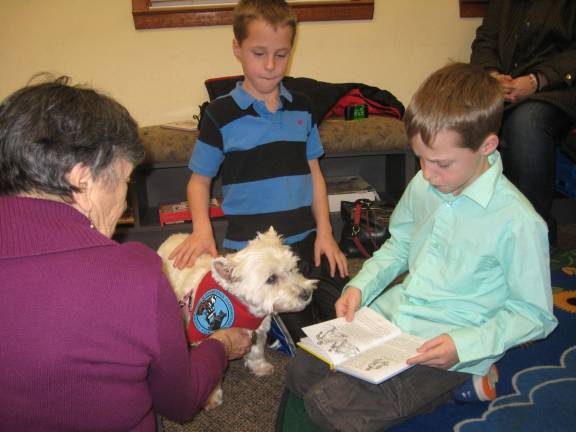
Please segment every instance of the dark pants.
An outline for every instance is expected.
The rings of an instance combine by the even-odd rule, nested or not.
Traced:
[[[318,280],[317,288],[314,291],[311,303],[302,311],[293,313],[284,313],[279,315],[295,343],[298,342],[304,335],[301,329],[305,326],[335,318],[335,313],[334,304],[339,297],[343,287],[349,278],[340,278],[337,273],[333,279],[330,275],[329,266],[327,259],[323,255],[321,264],[318,268],[314,266],[314,244],[316,237],[314,232],[299,242],[291,245],[292,250],[300,258],[299,265],[300,270],[305,277]]]
[[[556,226],[550,214],[553,200],[555,176],[555,156],[556,146],[568,132],[572,123],[571,118],[554,106],[544,102],[526,101],[505,114],[501,134],[502,141],[501,150],[505,175],[524,194],[547,223],[549,228],[549,236],[552,243],[556,240]]]
[[[299,349],[295,358],[290,360],[287,367],[287,386],[296,395],[304,400],[305,407],[312,421],[324,431],[364,432],[385,430],[414,416],[430,412],[440,405],[451,401],[451,390],[465,382],[471,376],[464,373],[452,372],[424,366],[414,366],[378,385],[372,384],[345,374],[331,371],[327,365],[305,352]]]

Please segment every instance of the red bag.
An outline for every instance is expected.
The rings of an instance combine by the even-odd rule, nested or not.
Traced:
[[[383,105],[376,101],[365,96],[359,88],[354,88],[347,93],[342,97],[338,101],[331,110],[327,112],[323,119],[333,116],[344,117],[345,115],[345,110],[347,106],[356,105],[362,105],[364,104],[368,106],[368,115],[385,115],[400,119],[401,115],[397,108]]]

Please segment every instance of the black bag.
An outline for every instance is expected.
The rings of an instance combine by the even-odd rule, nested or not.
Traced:
[[[341,201],[341,217],[344,224],[342,230],[339,246],[343,253],[349,258],[370,257],[390,236],[388,229],[389,219],[394,209],[394,205],[386,201],[376,201],[361,199],[354,202],[346,201]]]

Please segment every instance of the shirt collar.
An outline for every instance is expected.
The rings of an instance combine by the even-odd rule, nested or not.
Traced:
[[[458,196],[454,197],[452,193],[444,194],[437,190],[430,185],[433,190],[446,201],[453,201],[462,196],[466,196],[485,208],[491,200],[495,190],[497,182],[502,175],[503,168],[501,158],[498,151],[494,151],[488,158],[489,168],[472,183],[463,190]]]
[[[258,101],[258,100],[248,93],[243,87],[243,81],[237,82],[235,87],[230,94],[233,98],[236,103],[241,109],[245,110],[251,105]],[[292,102],[293,98],[292,94],[288,91],[282,82],[280,82],[280,97],[288,101],[288,102]]]
[[[498,151],[496,151],[488,156],[488,162],[490,166],[486,171],[471,184],[465,188],[462,194],[477,202],[481,206],[485,208],[490,201],[495,191],[497,182],[502,175],[503,169],[501,158]]]

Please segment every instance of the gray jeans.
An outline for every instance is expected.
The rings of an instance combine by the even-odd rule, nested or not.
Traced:
[[[415,366],[378,385],[372,384],[345,374],[331,371],[327,365],[299,348],[295,358],[291,359],[287,367],[287,386],[296,395],[304,400],[305,407],[312,421],[324,431],[338,431],[353,432],[382,431],[413,416],[426,413],[451,400],[451,390],[463,383],[469,378],[469,374],[447,371],[424,366]]]

